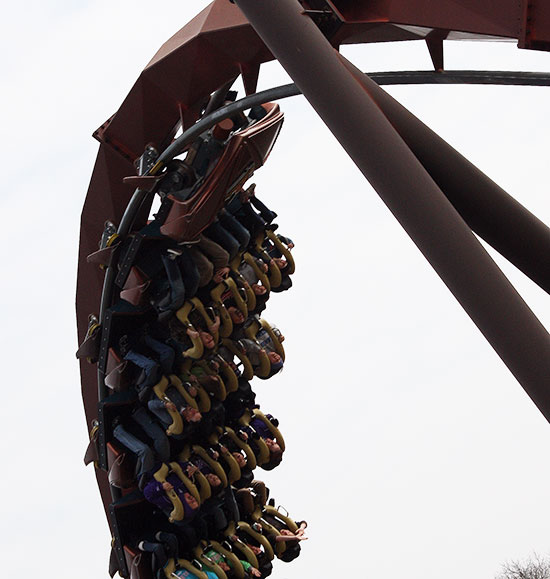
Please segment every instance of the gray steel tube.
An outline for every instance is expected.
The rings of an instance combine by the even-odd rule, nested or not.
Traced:
[[[362,84],[369,95],[379,106],[388,119],[449,200],[472,229],[493,247],[546,291],[550,294],[550,229],[486,175],[387,93],[372,82],[367,81],[366,75],[342,56],[342,60],[358,81]]]
[[[550,337],[548,333],[481,245],[467,225],[367,92],[375,91],[375,83],[366,77],[361,83],[352,73],[296,0],[235,0],[256,31],[285,69],[360,169],[442,279],[544,415],[550,422]]]

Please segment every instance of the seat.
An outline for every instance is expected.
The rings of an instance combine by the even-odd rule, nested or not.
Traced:
[[[190,338],[193,346],[182,352],[183,357],[194,359],[200,359],[204,352],[204,347],[199,335]],[[176,312],[177,319],[187,328],[196,331],[189,319],[189,315],[193,309],[193,305],[190,301],[186,301],[184,305]]]
[[[184,520],[184,508],[182,503],[176,492],[172,489],[170,490],[165,490],[166,495],[172,504],[173,508],[169,515],[169,521],[171,522]],[[153,474],[156,481],[162,483],[168,482],[165,480],[169,473],[169,465],[163,464],[159,470]]]
[[[220,354],[217,358],[217,362],[219,363],[221,372],[225,378],[224,382],[226,390],[226,393],[230,393],[235,392],[238,388],[238,377],[237,375],[231,366]]]
[[[201,458],[208,466],[212,472],[220,478],[224,487],[228,487],[228,481],[227,476],[223,468],[219,462],[211,457],[208,453],[202,446],[196,445],[191,446],[187,445],[179,455],[179,460],[183,462],[192,461],[192,454],[194,454]]]
[[[285,358],[285,353],[284,348],[279,338],[269,323],[264,318],[260,318],[255,320],[246,328],[245,332],[248,337],[253,340],[257,339],[258,332],[262,329],[269,335],[275,351],[279,354],[284,362]]]
[[[286,450],[285,449],[285,442],[283,437],[280,431],[273,421],[266,416],[258,409],[254,409],[253,414],[254,418],[260,419],[267,427],[273,435],[273,437],[279,445],[282,451]]]
[[[144,275],[137,267],[132,266],[123,288],[120,293],[120,298],[135,306],[138,306],[143,304],[145,300],[145,294],[150,285],[151,280]]]
[[[282,281],[282,274],[280,269],[263,247],[264,233],[262,233],[256,238],[255,249],[256,254],[266,263],[268,264],[268,276],[270,289],[278,287]]]
[[[182,381],[177,375],[171,374],[169,377],[170,384],[168,385],[175,387],[183,398],[185,399],[187,405],[199,410],[198,404],[194,397],[188,392],[184,385]]]
[[[120,575],[124,577],[130,577],[130,570],[128,567],[124,547],[126,545],[130,546],[135,545],[142,537],[146,535],[155,517],[153,505],[145,500],[141,492],[136,490],[135,492],[125,494],[123,497],[109,505],[107,510],[111,529],[113,537],[113,550],[117,558]]]
[[[260,269],[256,260],[248,251],[243,254],[243,260],[247,263],[253,268],[254,272],[258,279],[265,288],[269,292],[271,288],[271,285],[269,277],[266,273]]]
[[[98,415],[97,420],[98,424],[97,439],[97,445],[98,455],[97,459],[98,467],[105,471],[109,471],[107,448],[107,443],[112,440],[112,422],[115,417],[123,413],[132,409],[137,401],[137,395],[131,390],[124,392],[117,392],[107,396],[98,403]]]
[[[286,515],[284,515],[276,508],[267,504],[261,511],[260,516],[256,514],[254,516],[255,520],[262,526],[262,530],[275,536],[281,535],[280,530],[285,528],[294,533],[299,529],[295,522]],[[276,556],[279,557],[283,554],[286,549],[286,542],[276,542],[275,551]]]
[[[126,564],[130,574],[128,579],[154,579],[153,577],[151,557],[144,553],[138,551],[134,548],[124,544],[123,549]]]
[[[239,465],[227,448],[227,452],[220,452],[220,458],[224,460],[229,468],[229,472],[227,474],[229,484],[233,484],[233,483],[241,478],[241,470]]]
[[[256,457],[250,446],[243,440],[238,436],[232,428],[225,426],[225,433],[238,448],[244,451],[247,458],[247,465],[250,469],[254,469],[257,465],[256,461]]]
[[[207,393],[208,394],[223,402],[226,399],[227,391],[223,378],[219,374],[219,373],[211,369],[205,359],[194,362],[189,368],[184,368],[197,378]],[[209,376],[211,378],[207,383],[204,379]]]
[[[198,490],[200,499],[199,502],[201,504],[206,500],[211,497],[211,488],[205,476],[198,470],[194,475],[196,479],[198,484],[194,486],[196,486]],[[170,467],[175,474],[182,480],[185,480],[181,477],[186,476],[181,466],[178,462],[170,462]]]
[[[242,377],[248,381],[251,380],[254,375],[254,370],[252,364],[250,360],[242,348],[238,347],[236,343],[232,340],[223,338],[222,341],[222,345],[226,347],[231,353],[239,359],[243,367],[242,370]]]
[[[193,306],[193,310],[199,313],[203,320],[205,324],[205,328],[213,337],[217,345],[219,339],[219,331],[217,330],[213,331],[209,328],[214,325],[215,321],[207,312],[205,307],[199,298],[194,297],[189,301]]]
[[[107,442],[107,449],[108,475],[109,484],[113,487],[121,489],[136,488],[135,469],[135,461],[131,454],[122,449],[116,442]]]
[[[208,576],[202,570],[202,566],[198,561],[194,564],[186,559],[177,559],[179,560],[170,559],[164,568],[164,572],[166,579],[173,579],[178,576],[176,574],[178,568],[186,570],[196,575],[197,579],[208,579]]]
[[[238,255],[230,262],[230,267],[232,271],[232,276],[238,288],[240,287],[244,289],[246,293],[246,305],[248,310],[251,311],[255,309],[256,305],[256,297],[252,288],[239,271],[239,267],[243,259],[242,255]]]
[[[292,275],[295,271],[295,264],[293,256],[289,248],[283,243],[279,237],[273,230],[268,228],[265,233],[266,237],[272,241],[272,242],[283,256],[284,256],[286,260],[288,265],[285,269],[285,274]]]
[[[128,388],[128,372],[126,372],[128,362],[122,359],[117,351],[113,348],[109,348],[107,356],[106,370],[104,382],[111,390],[116,392],[123,391]]]
[[[169,521],[171,522],[183,520],[185,514],[183,504],[175,491],[172,489],[165,491],[168,498],[172,504],[173,508],[169,516]],[[200,504],[200,494],[197,488],[187,476],[182,472],[180,467],[179,472],[173,471],[184,484],[187,489]],[[167,482],[166,478],[172,469],[169,466],[163,463],[162,465],[153,475],[156,481],[163,483]]]
[[[198,561],[202,564],[204,568],[214,573],[218,579],[228,579],[227,575],[214,559],[206,555],[204,551],[208,548],[204,541],[201,541],[201,544],[197,546],[193,549],[193,553]],[[223,559],[221,555],[219,556]]]
[[[269,541],[264,535],[257,531],[253,529],[251,525],[243,521],[239,521],[237,524],[237,531],[241,532],[246,534],[262,546],[268,559],[272,561],[275,555],[272,547]]]
[[[159,382],[153,387],[153,391],[160,400],[167,401],[171,401],[167,394],[168,388],[172,387],[176,388],[181,395],[185,400],[188,406],[198,409],[198,404],[190,394],[186,390],[181,380],[175,375],[170,375],[169,378],[163,376]],[[165,432],[170,436],[182,434],[184,426],[182,417],[179,411],[175,411],[168,408],[166,410],[172,419],[172,423]]]
[[[238,537],[237,529],[240,527],[241,521],[236,524],[232,520],[224,531],[225,535],[231,543],[233,549],[239,551],[243,556],[243,558],[256,568],[260,566],[257,558],[253,551]]]
[[[249,435],[250,446],[253,450],[255,455],[256,461],[257,466],[261,466],[269,462],[270,458],[270,452],[268,447],[264,440],[260,437],[254,438],[251,439]],[[250,415],[246,414],[238,421],[242,426],[246,426],[252,428],[249,424],[250,422]],[[254,447],[256,447],[257,451],[254,451]]]
[[[182,434],[183,428],[183,420],[180,414],[177,410],[172,410],[168,408],[164,408],[172,420],[172,423],[165,432],[170,436]],[[153,388],[153,391],[160,400],[169,401],[169,399],[166,394],[167,388],[171,385],[171,381],[163,375],[161,379]]]
[[[230,316],[225,306],[224,301],[230,298],[234,300],[238,308],[243,314],[245,318],[248,316],[248,310],[247,303],[243,298],[234,280],[229,277],[217,285],[210,293],[213,302],[217,307],[220,313],[221,326],[220,329],[220,336],[227,339],[231,334],[233,330],[233,324]]]
[[[211,539],[210,543],[211,547],[217,552],[221,554],[227,562],[230,567],[231,567],[232,573],[237,579],[245,579],[245,572],[244,568],[240,562],[239,558],[231,551],[225,547],[217,541]]]
[[[98,317],[94,314],[90,314],[88,317],[88,325],[86,334],[76,353],[77,360],[78,359],[86,358],[87,362],[92,364],[97,362],[99,354],[101,335],[101,326],[99,323]]]

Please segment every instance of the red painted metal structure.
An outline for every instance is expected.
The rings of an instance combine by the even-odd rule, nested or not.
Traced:
[[[488,256],[478,246],[471,230],[477,232],[546,290],[550,290],[550,230],[337,53],[337,48],[343,44],[425,39],[436,70],[443,69],[443,39],[511,39],[521,48],[550,50],[550,3],[530,0],[314,0],[235,0],[216,0],[163,45],[144,70],[117,112],[93,134],[101,143],[82,214],[77,293],[77,311],[79,342],[85,337],[89,313],[98,313],[103,281],[103,272],[86,258],[95,251],[106,219],[119,223],[134,190],[122,180],[137,173],[134,164],[150,142],[161,151],[171,143],[179,127],[188,128],[196,122],[211,94],[241,75],[248,95],[254,93],[261,64],[277,57],[341,142],[537,405],[550,421],[550,337]],[[88,424],[97,418],[98,391],[96,366],[81,361],[82,389]],[[107,507],[111,498],[106,472],[95,469],[104,503]],[[149,213],[148,201],[141,208],[134,228],[141,228]],[[510,219],[523,233],[509,239]],[[395,170],[376,173],[379,163],[391,164]],[[369,126],[368,140],[361,133],[360,126]],[[428,217],[433,226],[428,231],[424,224]],[[410,182],[418,183],[411,191]]]

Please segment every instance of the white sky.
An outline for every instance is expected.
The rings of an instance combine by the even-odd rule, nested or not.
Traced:
[[[548,424],[302,97],[280,102],[287,116],[283,131],[268,163],[254,178],[259,196],[279,214],[280,231],[294,238],[297,267],[292,291],[274,296],[264,317],[278,325],[286,336],[287,363],[281,376],[255,384],[262,410],[278,415],[288,448],[281,467],[263,476],[275,497],[295,517],[309,520],[309,538],[298,561],[277,564],[273,576],[282,579],[349,576],[382,579],[480,579],[494,576],[503,561],[549,551],[550,430]],[[92,470],[81,463],[87,440],[75,352],[74,298],[79,218],[98,146],[90,134],[117,109],[144,65],[169,36],[208,3],[165,1],[153,8],[144,1],[34,2],[4,7],[2,98],[0,158],[3,162],[2,226],[4,403],[0,408],[0,450],[4,459],[0,535],[4,577],[37,570],[43,578],[106,578],[110,538]],[[549,222],[547,87],[391,87],[391,93],[545,222]],[[519,50],[512,44],[446,42],[447,69],[550,70],[550,55]],[[430,69],[429,54],[422,42],[344,48],[343,53],[364,70]],[[546,326],[550,320],[547,296],[513,268],[504,264],[507,273]],[[260,89],[289,81],[277,63],[262,68]]]

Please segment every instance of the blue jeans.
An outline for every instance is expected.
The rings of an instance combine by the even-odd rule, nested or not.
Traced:
[[[249,201],[260,214],[263,219],[268,223],[270,223],[277,217],[276,213],[272,211],[256,197],[252,196]]]
[[[143,370],[145,377],[141,382],[142,383],[136,385],[139,392],[140,391],[156,384],[160,378],[158,368],[158,364],[153,360],[133,350],[129,350],[123,359],[130,361]]]
[[[184,248],[182,254],[177,260],[183,277],[183,282],[185,286],[186,298],[189,299],[195,296],[199,286],[200,276],[196,266],[192,258],[188,248]]]
[[[240,251],[245,251],[250,242],[250,234],[246,228],[232,215],[227,212],[222,212],[219,218],[222,225],[239,242]]]
[[[218,221],[214,221],[204,232],[210,239],[219,245],[229,253],[229,259],[232,260],[238,254],[240,242]]]
[[[142,441],[127,431],[123,426],[118,424],[113,431],[114,438],[137,456],[136,473],[138,479],[144,474],[154,468],[155,462],[153,450]]]
[[[170,287],[169,293],[170,294],[159,303],[159,311],[174,311],[180,308],[184,303],[186,294],[184,282],[182,278],[181,271],[176,262],[167,255],[162,254],[161,258]]]
[[[162,372],[166,375],[172,373],[175,356],[174,350],[166,344],[155,339],[148,335],[144,337],[144,343],[158,355]]]
[[[169,462],[170,458],[170,446],[168,438],[163,429],[143,407],[139,407],[132,413],[132,418],[153,441],[156,456],[160,462]]]

